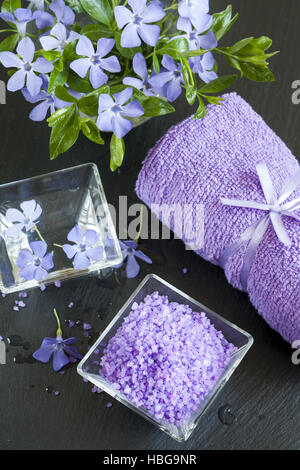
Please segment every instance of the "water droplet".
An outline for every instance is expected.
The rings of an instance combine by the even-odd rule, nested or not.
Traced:
[[[20,335],[10,335],[7,339],[8,344],[12,347],[23,347],[24,350],[28,350],[30,348],[30,344],[29,342],[25,342]]]
[[[218,416],[222,424],[227,425],[232,425],[235,421],[236,423],[237,419],[236,417],[232,412],[231,405],[227,404],[219,408],[218,412]]]
[[[18,335],[12,335],[7,338],[8,345],[15,347],[23,346],[23,339]]]
[[[21,354],[16,354],[18,355],[14,356],[13,360],[15,364],[31,364],[35,363],[35,359],[30,355],[28,356],[24,356]]]

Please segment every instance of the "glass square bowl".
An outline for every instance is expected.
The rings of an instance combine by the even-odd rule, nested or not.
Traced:
[[[152,273],[143,280],[114,318],[87,354],[81,361],[78,366],[78,373],[86,379],[134,411],[148,420],[176,440],[180,442],[187,440],[195,428],[198,424],[201,417],[211,404],[221,390],[254,342],[252,336],[214,312],[167,282]],[[146,410],[137,407],[125,396],[113,387],[111,383],[101,376],[99,370],[99,362],[110,339],[114,336],[126,317],[129,315],[133,303],[141,303],[147,295],[151,294],[156,291],[161,295],[167,295],[170,302],[175,302],[189,306],[196,312],[204,312],[216,329],[221,331],[225,337],[227,341],[232,342],[237,349],[232,355],[230,361],[214,387],[199,404],[196,410],[179,426],[173,425],[163,420],[157,420]]]
[[[109,210],[98,170],[95,164],[89,163],[78,166],[19,181],[1,185],[0,190],[0,290],[4,293],[10,293],[79,276],[120,264],[122,260],[122,256],[119,243]],[[67,238],[68,234],[76,224],[84,235],[87,229],[92,230],[97,233],[97,241],[95,245],[102,247],[102,258],[99,262],[90,258],[90,265],[82,269],[74,269],[73,260],[68,258],[61,247],[65,243],[73,245]],[[54,266],[48,271],[48,275],[40,280],[33,279],[29,280],[21,277],[19,268],[17,264],[19,253],[23,250],[33,253],[30,246],[31,242],[42,239],[47,243],[47,252],[52,253]],[[33,228],[26,231],[25,226],[15,239],[8,235],[8,229],[15,223],[6,221],[6,214],[8,209],[17,209],[21,213],[25,211],[19,205],[28,201],[34,201],[41,206],[42,212],[35,223],[38,231]]]

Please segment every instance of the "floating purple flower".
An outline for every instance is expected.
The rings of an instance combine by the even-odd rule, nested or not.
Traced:
[[[171,57],[165,54],[163,57],[162,64],[165,70],[149,79],[151,85],[156,88],[161,88],[165,97],[171,102],[175,101],[180,95],[182,91],[181,83],[185,84],[184,82],[180,65],[177,65]]]
[[[14,12],[14,14],[13,14],[9,12],[4,12],[0,13],[0,18],[9,23],[11,23],[15,25],[21,37],[25,37],[26,33],[27,24],[32,21],[37,19],[38,13],[36,12],[33,13],[30,9],[22,8],[17,8]]]
[[[53,367],[54,371],[58,372],[60,370],[66,365],[71,362],[71,358],[77,359],[81,359],[82,355],[78,351],[76,347],[72,345],[76,342],[76,338],[72,337],[64,340],[60,334],[55,338],[50,338],[48,337],[44,338],[40,348],[33,353],[33,357],[37,360],[43,363],[48,363],[53,354]]]
[[[84,78],[90,70],[89,76],[90,82],[95,90],[97,88],[108,82],[108,77],[106,73],[104,73],[103,69],[114,73],[120,72],[121,68],[120,64],[116,56],[105,57],[112,49],[115,43],[115,39],[102,38],[98,40],[96,54],[94,48],[94,47],[90,39],[84,36],[79,39],[76,49],[76,54],[87,57],[74,60],[70,65],[70,68],[76,72],[81,78]]]
[[[161,20],[166,14],[162,7],[159,3],[154,1],[147,4],[147,0],[127,0],[132,10],[130,10],[124,6],[115,6],[114,13],[119,29],[122,29],[126,24],[126,26],[121,35],[121,46],[125,48],[133,47],[137,47],[141,45],[141,39],[146,43],[154,47],[158,41],[160,33],[160,26],[147,23],[154,23]]]
[[[17,46],[17,52],[22,58],[22,59],[17,55],[11,52],[0,52],[0,60],[6,68],[14,67],[18,69],[11,77],[8,81],[7,88],[10,91],[16,91],[21,89],[24,87],[26,78],[26,83],[29,93],[33,96],[37,95],[40,91],[42,84],[42,77],[37,76],[35,72],[42,73],[47,73],[53,71],[53,65],[43,57],[39,57],[33,63],[35,48],[33,41],[28,37],[23,38]]]
[[[188,40],[190,50],[197,50],[201,48],[208,50],[217,46],[217,42],[213,32],[211,30],[206,34],[202,34],[209,28],[204,24],[202,29],[196,30],[188,19],[180,17],[177,24],[177,29],[185,32],[186,34],[182,36],[177,37],[184,37]]]
[[[133,70],[141,79],[133,77],[128,77],[124,78],[123,83],[126,85],[132,86],[138,89],[143,91],[146,96],[154,96],[158,94],[149,81],[150,77],[147,67],[146,61],[142,53],[137,53],[133,59]]]
[[[58,23],[61,23],[66,26],[70,26],[74,24],[75,20],[75,14],[71,8],[65,4],[63,0],[55,0],[50,4],[49,9],[55,14]]]
[[[120,266],[121,266],[127,258],[126,273],[127,278],[135,278],[138,274],[140,270],[140,267],[138,263],[135,258],[138,258],[147,263],[152,265],[152,260],[140,250],[137,250],[137,243],[132,240],[123,241],[125,242],[120,241],[120,245],[123,257],[123,261]]]
[[[209,10],[209,0],[182,0],[179,2],[178,11],[180,16],[184,18],[188,18],[195,28],[199,31],[204,31],[210,28],[213,20],[211,15],[208,14]]]
[[[34,241],[29,244],[32,251],[26,250],[21,250],[18,256],[16,264],[20,269],[20,276],[27,280],[33,280],[40,281],[47,277],[48,273],[53,267],[54,265],[51,253],[47,253],[47,244],[42,241]]]
[[[74,245],[64,244],[62,247],[68,258],[72,259],[74,256],[73,265],[75,269],[84,269],[90,266],[92,261],[99,262],[103,257],[103,248],[100,246],[95,246],[99,241],[99,236],[96,231],[88,229],[83,233],[81,229],[76,225],[69,233],[67,237],[68,241],[74,242]]]
[[[213,69],[213,68],[215,64],[215,60],[213,54],[209,52],[201,56],[197,57],[192,57],[190,60],[191,68],[194,73],[198,73],[200,79],[207,83],[217,78],[218,78],[218,76],[214,70]]]
[[[46,36],[41,36],[40,41],[44,50],[48,51],[50,50],[63,51],[66,45],[75,40],[80,38],[79,34],[73,31],[69,32],[63,24],[58,23],[50,30],[50,35]]]
[[[38,223],[38,219],[42,212],[40,205],[36,203],[34,200],[26,201],[20,204],[21,211],[17,209],[11,208],[7,210],[5,218],[7,223],[15,223],[6,230],[6,235],[15,239],[19,237],[21,231],[22,231],[24,227],[26,232],[32,230],[34,226]]]
[[[97,122],[98,128],[102,131],[113,132],[118,138],[122,138],[133,128],[133,123],[126,117],[133,118],[139,117],[144,114],[144,110],[138,101],[134,100],[126,105],[125,104],[132,96],[133,91],[132,88],[127,88],[119,93],[114,94],[112,98],[109,94],[101,94],[99,98],[99,109],[98,107],[99,114]]]
[[[56,97],[54,93],[48,94],[48,90],[49,78],[45,75],[41,75],[43,82],[41,90],[37,95],[31,96],[26,88],[22,90],[22,94],[27,101],[31,103],[36,103],[40,102],[37,106],[33,108],[29,115],[29,118],[34,121],[43,121],[46,117],[49,108],[52,115],[55,111],[57,109],[70,106],[72,103],[62,101]]]

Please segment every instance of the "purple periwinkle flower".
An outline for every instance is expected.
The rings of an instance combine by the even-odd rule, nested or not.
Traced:
[[[179,17],[177,24],[177,29],[185,32],[186,34],[180,37],[184,37],[188,40],[190,50],[197,50],[201,48],[207,50],[216,47],[218,43],[217,42],[215,37],[213,31],[210,31],[206,34],[202,34],[208,29],[207,25],[203,25],[203,28],[199,30],[195,29],[187,18]]]
[[[20,276],[27,280],[32,280],[41,281],[47,277],[48,273],[53,267],[54,265],[51,253],[47,253],[47,244],[42,241],[34,241],[29,244],[32,251],[27,250],[21,250],[18,256],[16,264],[20,269]]]
[[[11,77],[8,81],[7,88],[10,91],[16,91],[22,89],[25,85],[25,78],[26,80],[26,85],[30,94],[33,96],[37,95],[40,91],[42,84],[42,78],[36,75],[36,72],[41,73],[47,73],[53,71],[53,65],[43,57],[39,57],[33,63],[35,48],[33,41],[28,37],[23,38],[17,46],[17,51],[18,55],[11,52],[0,52],[0,60],[6,68],[14,67],[18,69]]]
[[[147,4],[147,0],[128,0],[131,10],[123,6],[116,6],[114,10],[115,18],[117,22],[119,29],[123,29],[126,24],[126,26],[121,35],[121,46],[125,48],[137,47],[141,45],[141,39],[146,43],[153,47],[157,44],[160,34],[160,26],[148,23],[154,23],[161,20],[165,16],[165,12],[160,4],[154,1]]]
[[[48,363],[53,354],[53,367],[54,371],[58,372],[66,365],[71,362],[71,358],[77,359],[81,359],[82,355],[78,352],[77,348],[73,344],[77,341],[74,337],[64,340],[60,334],[55,338],[51,338],[47,337],[43,339],[42,343],[40,348],[33,353],[33,357],[37,360],[43,363]]]
[[[100,246],[96,246],[99,242],[99,236],[96,231],[89,229],[86,230],[84,234],[77,224],[69,233],[67,237],[68,240],[75,243],[72,245],[68,244],[64,244],[62,247],[68,258],[70,259],[74,258],[73,263],[74,269],[84,269],[90,266],[92,261],[98,262],[102,260],[103,256],[103,248]]]
[[[190,62],[191,68],[194,73],[199,75],[200,79],[207,83],[219,77],[213,69],[215,62],[214,55],[210,52],[208,52],[203,55],[198,57],[194,57],[190,58]]]
[[[0,18],[9,23],[11,23],[15,25],[21,37],[23,37],[26,35],[26,31],[27,23],[32,22],[30,21],[36,20],[38,14],[37,12],[33,13],[30,9],[22,8],[17,8],[14,12],[13,14],[9,12],[4,12],[0,13]]]
[[[209,10],[209,0],[180,0],[178,8],[178,12],[181,17],[189,19],[197,31],[204,31],[210,28],[213,20],[211,15],[208,14]]]
[[[50,4],[49,9],[55,14],[58,23],[61,23],[66,26],[70,26],[74,24],[75,20],[75,14],[71,8],[65,4],[63,0],[55,0]]]
[[[99,88],[108,81],[108,77],[104,70],[114,73],[120,72],[121,68],[120,64],[116,56],[105,57],[112,49],[115,43],[115,39],[102,38],[98,40],[96,53],[91,40],[82,35],[78,42],[76,49],[76,54],[87,57],[74,60],[70,65],[70,68],[76,72],[81,78],[84,78],[90,70],[89,76],[90,82],[94,89]]]
[[[31,96],[26,88],[21,91],[23,95],[26,100],[31,103],[40,103],[33,108],[29,115],[29,118],[34,121],[42,121],[46,118],[48,110],[50,109],[50,114],[54,113],[56,109],[70,106],[72,103],[62,101],[56,97],[54,93],[48,94],[48,90],[49,78],[45,75],[41,75],[43,82],[41,90],[37,95]]]
[[[171,57],[165,54],[163,57],[162,64],[165,70],[154,76],[149,80],[153,87],[162,89],[165,97],[171,102],[175,101],[180,95],[182,91],[181,83],[185,84],[184,82],[180,65],[177,65]]]
[[[25,228],[25,232],[32,230],[34,226],[38,224],[38,219],[42,212],[40,205],[33,200],[25,201],[20,204],[21,211],[14,208],[10,208],[7,210],[5,218],[7,223],[13,223],[13,225],[6,230],[6,235],[15,239],[19,237],[21,231]]]
[[[80,38],[79,34],[73,31],[68,31],[64,25],[58,22],[50,31],[50,35],[46,36],[41,36],[40,41],[44,50],[48,51],[50,50],[63,51],[66,45],[75,40]]]
[[[123,259],[121,266],[127,258],[126,273],[127,278],[135,278],[138,274],[140,270],[140,267],[136,259],[137,258],[149,264],[152,264],[152,260],[140,250],[137,249],[138,246],[136,242],[132,240],[128,240],[123,242],[119,240],[122,253]]]
[[[113,95],[113,97],[107,94],[101,94],[99,98],[99,109],[98,107],[99,115],[97,121],[98,128],[102,131],[113,132],[118,138],[122,138],[133,128],[133,122],[126,118],[135,118],[143,115],[144,111],[141,105],[138,101],[134,100],[126,105],[126,104],[132,96],[133,91],[131,87]]]
[[[133,77],[128,77],[124,78],[123,83],[126,85],[132,86],[138,89],[143,91],[146,96],[154,96],[157,94],[153,87],[149,81],[150,76],[147,68],[147,64],[145,59],[142,53],[137,53],[133,59],[133,69],[136,74],[140,77],[140,79]]]

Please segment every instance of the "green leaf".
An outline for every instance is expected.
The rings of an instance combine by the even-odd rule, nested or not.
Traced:
[[[229,48],[231,53],[234,54],[245,47],[246,46],[253,41],[254,38],[253,37],[249,37],[241,40],[236,43],[231,47]]]
[[[239,15],[237,13],[232,19],[232,7],[230,4],[225,10],[219,13],[217,13],[213,15],[213,23],[212,30],[218,42],[219,42],[222,37],[229,31],[232,26],[237,20]]]
[[[142,106],[144,110],[144,117],[151,117],[160,116],[164,115],[169,114],[175,111],[175,108],[165,99],[157,97],[150,97],[143,94],[140,90],[133,88],[133,98],[139,101]],[[111,90],[114,94],[116,91]],[[117,90],[117,92],[122,90]]]
[[[63,101],[74,103],[78,102],[77,101],[77,99],[73,96],[68,93],[67,89],[63,86],[58,85],[55,89],[55,93],[56,97]]]
[[[235,82],[237,78],[236,74],[232,75],[228,75],[220,77],[200,87],[199,91],[202,93],[218,93],[229,87]]]
[[[48,51],[42,50],[41,52],[44,58],[48,60],[49,61],[54,61],[56,59],[61,57],[61,53],[58,51]]]
[[[146,117],[152,117],[165,115],[170,113],[175,112],[175,110],[173,106],[165,100],[157,97],[149,97],[144,101],[142,105],[144,110],[145,116]]]
[[[76,51],[77,39],[75,39],[75,40],[71,42],[64,47],[63,54],[63,58],[65,62],[74,60],[74,59],[78,58]]]
[[[113,11],[109,0],[80,0],[82,6],[85,11],[93,18],[102,23],[106,25],[110,25],[113,21],[114,17],[113,16]]]
[[[75,13],[80,13],[84,12],[84,11],[80,2],[80,0],[65,0],[65,3],[70,6]]]
[[[68,68],[63,69],[61,72],[54,68],[50,75],[48,90],[49,94],[50,93],[54,92],[56,87],[59,86],[63,86],[67,81],[69,72]]]
[[[86,119],[81,121],[81,129],[84,135],[90,140],[95,143],[102,145],[106,142],[101,138],[100,132],[95,122],[90,119]]]
[[[103,86],[96,92],[92,94],[82,97],[78,102],[78,107],[82,113],[83,113],[89,116],[97,116],[98,114],[98,108],[99,96],[104,93],[109,94],[109,90],[110,91],[108,86]]]
[[[73,89],[76,91],[83,93],[89,93],[93,91],[93,87],[91,85],[88,77],[83,78],[83,79],[78,76],[77,74],[70,70],[70,72],[68,78],[68,85]]]
[[[1,11],[3,12],[7,11],[13,13],[15,9],[20,8],[21,6],[21,0],[4,0],[1,7]]]
[[[80,34],[84,35],[93,41],[97,41],[100,37],[110,38],[114,36],[112,31],[104,25],[102,24],[89,24],[81,29]]]
[[[55,159],[59,155],[63,153],[69,149],[76,141],[78,137],[80,129],[79,115],[78,110],[76,104],[74,104],[69,107],[58,111],[63,111],[56,115],[55,119],[51,116],[48,120],[49,124],[52,128],[50,139],[50,158]]]
[[[110,167],[111,171],[116,171],[122,164],[125,152],[125,144],[123,139],[119,139],[113,133],[110,143],[110,154],[111,152]]]
[[[15,48],[18,42],[19,38],[19,34],[17,33],[9,36],[0,42],[0,52],[7,51],[13,51]]]
[[[186,91],[186,98],[189,104],[192,105],[195,101],[197,95],[196,94],[196,87],[195,82],[194,75],[190,67],[189,63],[187,59],[183,57],[180,57],[180,61],[184,80],[185,81]]]
[[[197,110],[194,116],[194,119],[200,119],[204,117],[205,117],[206,113],[206,107],[204,102],[202,98],[198,96],[199,105]]]
[[[240,65],[243,75],[249,79],[256,82],[271,82],[275,80],[275,78],[273,74],[269,69],[267,65],[261,65],[246,63],[240,63]]]
[[[256,39],[253,39],[253,45],[259,49],[260,49],[263,51],[264,51],[271,47],[273,41],[268,37],[266,36],[262,36]]]
[[[156,74],[160,73],[160,65],[156,54],[154,50],[153,55],[153,68]]]

